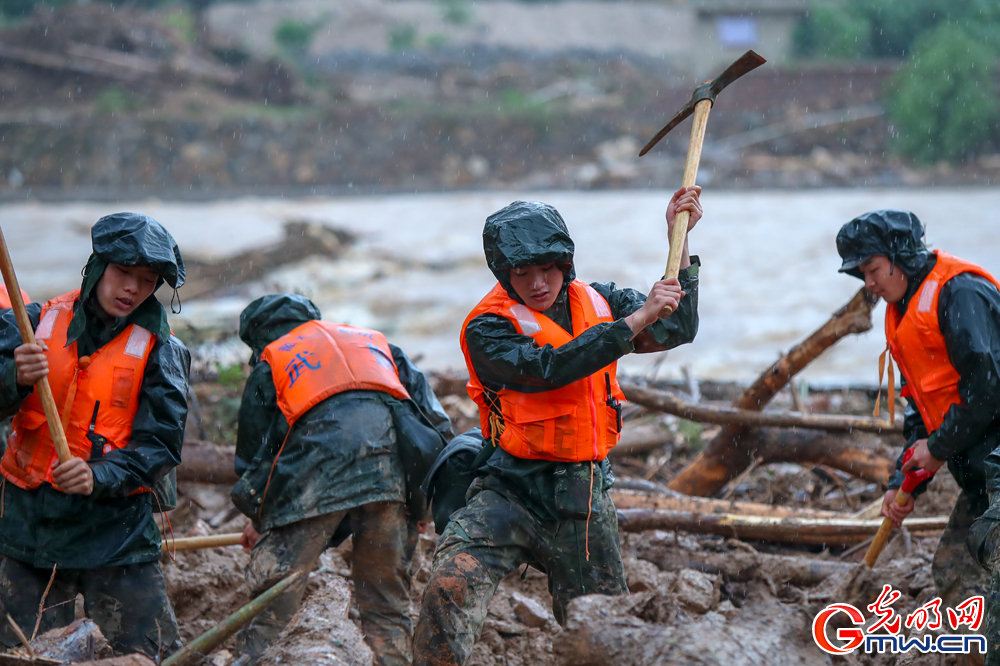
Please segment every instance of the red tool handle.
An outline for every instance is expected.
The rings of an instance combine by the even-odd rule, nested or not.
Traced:
[[[907,472],[901,487],[902,491],[912,495],[913,490],[921,483],[932,477],[935,473],[924,469],[916,468]],[[909,448],[904,452],[903,459],[904,464],[913,456],[913,449]]]

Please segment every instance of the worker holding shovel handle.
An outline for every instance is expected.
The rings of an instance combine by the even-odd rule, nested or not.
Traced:
[[[890,418],[894,401],[892,365],[894,360],[902,375],[902,396],[907,399],[903,429],[907,445],[885,497],[882,514],[898,525],[913,509],[912,497],[899,504],[903,490],[919,494],[924,483],[903,486],[905,475],[919,469],[932,474],[946,463],[961,491],[933,558],[932,576],[944,606],[953,608],[972,596],[986,595],[990,577],[974,559],[966,543],[975,520],[987,510],[987,457],[1000,442],[1000,283],[982,267],[939,250],[928,250],[923,241],[923,226],[915,214],[901,210],[877,210],[861,215],[843,226],[837,236],[837,249],[843,261],[840,271],[864,280],[867,290],[886,301],[885,329],[887,348],[882,361],[890,370]],[[989,646],[998,642],[987,635]]]
[[[864,559],[865,563],[872,569],[879,555],[886,544],[893,527],[899,528],[905,518],[914,508],[913,493],[922,483],[930,479],[943,462],[937,461],[932,462],[933,470],[915,468],[914,448],[905,450],[903,457],[903,466],[900,471],[905,472],[905,477],[900,488],[887,490],[882,509],[883,523],[873,540]]]

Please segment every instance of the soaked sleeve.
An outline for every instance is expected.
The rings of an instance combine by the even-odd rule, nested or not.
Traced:
[[[940,460],[945,460],[965,451],[981,440],[987,431],[1000,417],[1000,292],[984,278],[971,274],[961,274],[949,280],[943,288],[939,301],[939,320],[951,363],[960,375],[958,389],[963,402],[954,405],[946,412],[941,426],[929,436],[928,445],[931,454]]]
[[[694,255],[691,266],[680,271],[678,278],[682,288],[686,293],[680,302],[678,309],[668,317],[660,319],[647,327],[632,339],[636,353],[647,353],[663,351],[692,342],[697,334],[699,323],[697,307],[700,261],[698,257]],[[607,299],[615,319],[621,319],[630,315],[640,309],[646,301],[646,296],[634,289],[618,289],[614,283],[594,283],[590,285]]]
[[[187,391],[190,366],[190,354],[181,341],[173,336],[165,341],[157,340],[148,360],[144,374],[130,441],[125,447],[111,452],[90,464],[94,474],[94,486],[93,497],[127,495],[141,487],[151,487],[171,469],[181,463],[181,453],[187,416]]]
[[[598,324],[558,348],[551,345],[539,346],[532,337],[518,333],[511,321],[499,315],[483,314],[473,319],[465,330],[466,342],[475,372],[486,387],[495,390],[506,388],[525,393],[535,393],[556,389],[591,375],[632,351],[631,330],[623,320]]]
[[[412,399],[419,407],[437,431],[450,440],[454,435],[450,419],[434,393],[425,376],[401,349],[389,343],[393,359],[398,371],[399,378]]]
[[[914,445],[917,440],[927,438],[927,431],[922,418],[911,397],[907,398],[904,414],[903,435],[907,443],[898,457],[895,466],[895,470],[888,484],[888,489],[900,489],[905,475],[900,471],[903,464],[903,457],[906,451]],[[912,496],[917,497],[923,493],[933,477],[918,485],[913,491]]]
[[[14,360],[14,350],[22,344],[22,339],[16,321],[13,310],[8,308],[0,316],[0,419],[8,418],[14,415],[19,409],[23,400],[31,394],[33,387],[18,387],[16,383],[17,370]],[[41,304],[35,303],[26,305],[26,310],[33,330],[37,328],[40,318]]]
[[[235,463],[235,472],[241,476],[261,459],[271,459],[270,450],[281,444],[289,430],[287,421],[277,406],[277,394],[269,364],[262,361],[255,365],[245,385],[239,411]],[[277,445],[270,446],[271,440],[277,440]]]

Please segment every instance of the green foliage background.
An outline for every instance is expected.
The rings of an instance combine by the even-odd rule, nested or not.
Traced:
[[[794,49],[798,57],[845,61],[877,59],[901,59],[905,61],[887,92],[886,105],[895,127],[895,146],[904,154],[923,162],[943,160],[960,161],[985,150],[995,150],[1000,112],[997,89],[997,66],[1000,55],[1000,3],[995,0],[830,0],[813,3],[806,18],[798,24],[794,34]]]

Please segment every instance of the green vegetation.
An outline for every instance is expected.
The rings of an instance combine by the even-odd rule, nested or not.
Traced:
[[[445,21],[459,26],[466,25],[472,20],[472,10],[470,0],[438,0],[442,10],[442,14]]]
[[[806,18],[799,23],[794,34],[794,48],[799,56],[838,59],[901,58],[910,56],[916,43],[922,35],[941,25],[953,24],[965,29],[974,40],[995,48],[1000,44],[1000,4],[993,0],[965,0],[958,2],[951,0],[845,0],[839,3],[827,0],[813,2]]]
[[[246,364],[239,363],[228,366],[223,366],[217,363],[218,377],[216,381],[221,387],[232,389],[241,389],[245,383],[248,376],[247,368]]]
[[[178,10],[169,13],[163,17],[163,24],[168,27],[173,29],[183,37],[183,39],[189,43],[194,43],[197,39],[197,33],[195,27],[195,21],[190,13],[182,10]]]
[[[288,51],[303,52],[307,50],[316,31],[324,24],[325,20],[313,22],[308,22],[291,19],[285,19],[279,23],[274,32],[274,39],[277,44]]]
[[[995,75],[1000,54],[1000,2],[990,0],[848,0],[837,2],[814,2],[807,17],[797,27],[793,39],[798,56],[837,60],[902,59],[906,61],[894,80],[886,99],[895,129],[895,144],[899,151],[920,161],[958,161],[994,147],[995,127],[1000,119],[1000,112]]]
[[[116,85],[111,85],[103,90],[96,98],[94,102],[94,113],[105,115],[138,110],[144,105],[144,99],[133,92]]]
[[[897,75],[890,104],[892,117],[898,126],[896,140],[899,147],[904,153],[922,161],[961,160],[988,146],[995,137],[992,130],[1000,116],[1000,107],[995,76],[997,60],[994,50],[978,42],[965,30],[955,25],[944,24],[921,37],[913,48],[913,55],[908,63]]]
[[[394,26],[390,29],[389,38],[389,48],[394,51],[405,51],[414,49],[416,45],[417,31],[415,26],[409,23],[401,23]]]

